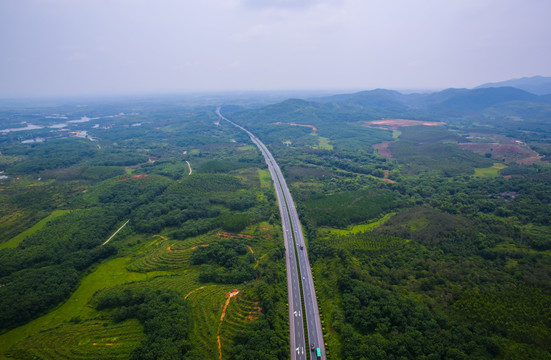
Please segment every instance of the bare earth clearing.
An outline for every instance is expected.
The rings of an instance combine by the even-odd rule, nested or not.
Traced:
[[[388,149],[389,145],[394,141],[385,141],[385,142],[374,144],[373,147],[378,153],[380,155],[386,158],[392,158],[392,154],[389,148]]]
[[[526,146],[512,141],[509,143],[459,143],[458,145],[463,149],[471,151],[480,154],[491,154],[493,158],[499,159],[506,163],[514,162],[525,165],[531,165],[541,161],[542,156]]]
[[[293,126],[305,127],[309,127],[310,128],[314,131],[316,131],[318,130],[315,126],[306,124],[288,123],[276,122],[275,125],[280,125],[285,124]]]
[[[400,127],[415,126],[421,125],[426,126],[436,126],[445,125],[445,122],[437,122],[425,121],[402,119],[382,119],[384,120],[379,120],[367,122],[368,123],[363,124],[364,126],[384,128],[395,130]]]

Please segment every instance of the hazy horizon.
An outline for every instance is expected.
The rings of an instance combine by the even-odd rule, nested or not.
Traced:
[[[447,88],[470,88],[486,83],[538,75],[551,76],[551,49],[547,44],[551,31],[547,17],[551,10],[551,2],[540,0],[525,2],[518,0],[457,0],[444,2],[433,0],[379,2],[354,0],[212,0],[200,2],[129,0],[24,0],[0,2],[1,29],[0,44],[4,55],[0,59],[0,98],[75,96],[92,96],[269,91],[332,91],[336,92],[384,88],[402,91],[418,90],[431,91]]]

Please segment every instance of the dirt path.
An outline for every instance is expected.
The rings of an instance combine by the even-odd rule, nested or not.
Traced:
[[[292,126],[305,127],[311,128],[314,132],[318,130],[314,125],[304,124],[299,124],[292,122],[288,123],[276,122],[275,125],[287,124]]]
[[[227,299],[224,306],[220,320],[220,321],[217,332],[217,338],[219,353],[219,359],[222,360],[222,350],[221,343],[220,330],[224,319],[226,314],[226,310],[231,300],[231,298],[236,296],[240,292],[236,289],[231,292],[227,294]]]
[[[189,168],[189,174],[187,175],[191,175],[192,173],[192,169],[190,164],[189,161],[186,160],[186,162]]]
[[[206,287],[207,286],[202,286],[200,287],[199,287],[191,291],[185,295],[184,299],[186,299],[193,293]]]
[[[258,268],[259,262],[255,255],[254,257],[254,252],[251,246],[247,245],[246,245],[249,250],[250,250],[251,254],[253,254],[255,262],[254,269]]]
[[[109,237],[101,246],[103,246],[107,244],[114,236],[128,224],[129,220],[127,220],[124,224]]]
[[[236,234],[224,232],[220,232],[216,234],[218,237],[225,238],[235,239],[240,238],[252,239],[253,237],[252,235],[242,234]]]

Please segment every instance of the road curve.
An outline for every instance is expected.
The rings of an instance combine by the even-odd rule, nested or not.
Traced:
[[[246,132],[254,143],[259,149],[264,157],[273,180],[279,205],[286,251],[286,259],[289,311],[291,359],[306,360],[310,353],[310,359],[316,359],[316,353],[310,350],[310,345],[306,343],[303,316],[306,316],[309,343],[321,349],[322,359],[326,358],[321,324],[311,269],[309,262],[302,229],[294,203],[282,173],[277,163],[267,148],[258,138],[245,128],[225,118],[220,112],[220,106],[215,110],[219,117]],[[301,286],[304,300],[304,309],[301,297]]]

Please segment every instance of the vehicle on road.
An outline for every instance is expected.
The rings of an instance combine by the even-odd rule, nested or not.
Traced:
[[[304,304],[307,332],[307,336],[313,343],[321,348],[319,359],[323,359],[321,354],[324,349],[323,336],[311,271],[300,222],[293,200],[282,173],[273,156],[262,142],[248,130],[224,117],[220,112],[220,107],[215,111],[219,117],[249,134],[251,140],[259,149],[268,165],[268,169],[273,180],[280,211],[285,246],[289,256],[286,262],[288,282],[290,339],[291,349],[296,350],[291,352],[291,360],[305,360],[304,350],[307,346],[303,319],[298,319],[296,309],[301,309]],[[300,281],[300,273],[304,274]],[[301,294],[304,293],[304,303]]]

